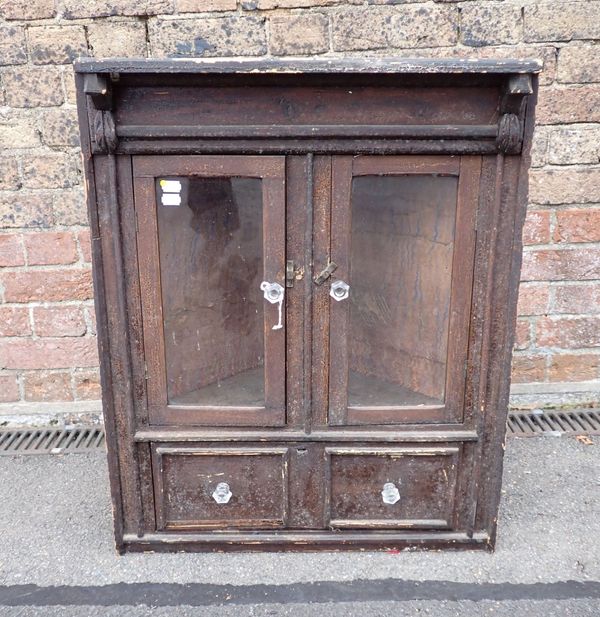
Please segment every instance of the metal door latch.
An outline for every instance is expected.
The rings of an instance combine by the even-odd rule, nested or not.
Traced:
[[[314,279],[315,284],[320,285],[324,283],[332,274],[336,270],[338,266],[335,262],[330,262],[325,269],[322,270]]]
[[[266,281],[262,281],[259,288],[263,291],[264,297],[270,304],[278,304],[278,323],[271,328],[275,330],[283,328],[282,321],[282,310],[285,291],[283,287],[279,283],[275,282],[271,283]]]
[[[229,484],[225,482],[220,482],[216,487],[212,495],[213,499],[219,504],[227,504],[230,500],[232,496],[232,493],[230,489]]]

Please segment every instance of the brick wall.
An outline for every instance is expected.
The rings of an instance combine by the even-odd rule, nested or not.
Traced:
[[[434,57],[531,57],[544,59],[534,150],[529,211],[525,231],[525,250],[513,375],[516,388],[539,404],[547,402],[546,390],[567,401],[573,392],[585,390],[584,398],[594,398],[600,387],[600,50],[600,0],[539,2],[534,0],[462,1],[254,0],[0,0],[0,364],[0,408],[6,411],[41,409],[53,402],[66,409],[84,409],[99,399],[89,247],[78,144],[71,63],[76,56],[256,56],[365,54]]]

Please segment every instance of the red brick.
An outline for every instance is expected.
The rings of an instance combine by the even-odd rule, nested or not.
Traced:
[[[546,357],[542,355],[528,355],[514,354],[512,361],[512,381],[516,383],[524,383],[544,381],[545,375]]]
[[[524,281],[567,280],[591,280],[600,278],[600,249],[594,248],[570,249],[559,250],[545,249],[525,251],[523,255],[523,266],[520,279]]]
[[[560,314],[579,314],[600,313],[600,284],[576,285],[564,285],[555,287],[554,292],[554,300],[552,312]]]
[[[523,243],[527,245],[540,244],[547,244],[550,240],[550,214],[548,211],[538,210],[527,211],[527,214],[523,230]]]
[[[101,400],[101,388],[99,371],[97,370],[79,370],[74,372],[74,386],[76,399],[81,400]]]
[[[80,249],[84,261],[90,263],[92,259],[91,256],[91,238],[90,229],[80,231],[77,235]]]
[[[600,122],[600,84],[591,84],[580,86],[568,86],[557,88],[540,87],[539,101],[536,111],[536,120],[538,124],[555,124],[585,122]]]
[[[559,169],[533,169],[530,173],[530,178],[529,201],[536,204],[557,204],[580,203],[600,202],[600,169],[594,168],[563,168]]]
[[[55,372],[37,371],[24,374],[24,386],[25,400],[30,401],[68,401],[73,399],[70,374],[66,372]]]
[[[600,209],[579,209],[560,211],[556,212],[557,223],[553,239],[557,242],[568,242],[572,243],[583,242],[600,242]]]
[[[23,237],[27,255],[28,265],[70,264],[78,261],[78,256],[76,243],[73,234],[69,232],[41,232],[43,233],[25,234]]]
[[[33,318],[35,331],[38,336],[47,337],[76,336],[83,336],[87,330],[82,307],[68,306],[50,307],[37,307],[33,309]]]
[[[600,355],[592,354],[560,354],[552,356],[549,371],[549,380],[556,382],[584,381],[597,379],[600,374]]]
[[[75,338],[13,339],[0,339],[0,368],[32,370],[39,369],[51,369],[98,366],[96,339],[92,337]]]
[[[551,347],[567,349],[596,347],[600,346],[600,315],[591,317],[551,317],[541,318],[536,325],[536,339],[538,347]]]
[[[0,234],[0,267],[13,266],[20,266],[25,264],[25,259],[23,247],[19,235],[15,234]]]
[[[93,297],[91,270],[87,269],[69,269],[65,270],[37,270],[25,272],[7,272],[1,277],[0,282],[5,288],[5,302],[28,302],[37,301],[46,302],[76,300],[87,300]]]
[[[518,315],[541,315],[548,312],[549,300],[549,287],[546,283],[542,285],[522,283],[519,288],[518,305]]]
[[[0,306],[0,336],[26,336],[31,335],[31,327],[29,321],[29,310],[26,308]]]
[[[524,319],[519,319],[516,324],[515,339],[515,348],[521,350],[525,349],[530,346],[531,342],[530,329],[530,324],[528,320]]]
[[[20,397],[19,389],[16,375],[12,374],[2,374],[0,377],[0,403],[13,402],[18,401]]]

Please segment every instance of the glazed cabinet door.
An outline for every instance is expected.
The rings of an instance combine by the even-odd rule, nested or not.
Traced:
[[[475,225],[481,158],[476,156],[338,156],[331,159],[330,260],[336,267],[328,281],[329,346],[328,425],[380,425],[410,423],[455,423],[461,421],[465,385],[475,241]]]
[[[285,158],[277,156],[133,156],[134,187],[140,282],[142,300],[149,422],[156,425],[274,426],[285,424]]]

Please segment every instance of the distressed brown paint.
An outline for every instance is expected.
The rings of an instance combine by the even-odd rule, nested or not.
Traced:
[[[117,549],[125,550],[278,550],[426,548],[494,548],[502,466],[503,442],[533,115],[539,67],[533,62],[360,59],[328,61],[84,61],[76,64],[79,113],[92,235],[96,306]],[[277,329],[278,304],[266,302],[257,286],[263,280],[285,288],[281,328]],[[338,302],[329,295],[334,282],[349,282],[349,297]],[[160,179],[179,182],[176,197],[162,197]],[[181,198],[180,208],[194,207],[196,219],[167,208]]]

